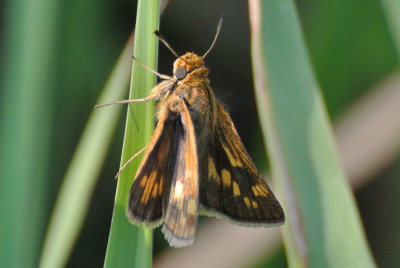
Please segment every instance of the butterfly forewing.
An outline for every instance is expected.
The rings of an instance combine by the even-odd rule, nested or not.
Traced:
[[[285,221],[283,210],[270,189],[258,172],[244,147],[228,114],[219,102],[217,102],[217,126],[213,141],[209,146],[207,164],[207,174],[202,178],[200,194],[200,201],[207,214],[227,219],[237,224],[251,226],[268,226],[281,224]]]
[[[130,191],[129,201],[127,207],[127,215],[132,222],[138,224],[143,223],[147,226],[153,227],[158,225],[162,222],[164,186],[165,186],[168,167],[168,160],[170,153],[171,138],[173,137],[173,125],[166,122],[169,113],[165,113],[158,123],[148,147],[140,165]]]
[[[178,137],[173,140],[177,143],[174,147],[176,153],[173,170],[168,199],[166,203],[166,210],[163,228],[164,233],[171,246],[178,247],[185,247],[194,243],[197,223],[199,191],[199,179],[197,151],[196,141],[194,128],[187,106],[182,101],[180,105],[182,109],[180,114],[175,133]]]

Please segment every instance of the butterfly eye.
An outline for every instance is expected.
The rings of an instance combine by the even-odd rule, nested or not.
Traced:
[[[186,68],[182,67],[180,67],[176,69],[175,74],[176,78],[179,80],[181,80],[185,78],[187,74]]]

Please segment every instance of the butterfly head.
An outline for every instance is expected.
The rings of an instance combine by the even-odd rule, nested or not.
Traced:
[[[207,78],[208,74],[208,70],[205,66],[203,57],[199,56],[191,52],[189,52],[184,55],[178,58],[174,63],[174,69],[173,71],[175,79],[182,80],[197,78]]]

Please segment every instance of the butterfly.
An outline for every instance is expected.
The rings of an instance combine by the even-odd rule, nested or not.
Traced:
[[[202,57],[191,52],[179,57],[159,33],[155,32],[163,43],[176,55],[177,59],[173,65],[173,76],[169,77],[150,70],[165,80],[156,85],[147,98],[122,101],[114,103],[126,103],[156,99],[155,117],[156,125],[154,133],[147,147],[131,187],[126,210],[127,215],[131,223],[154,228],[163,223],[162,231],[171,247],[184,247],[194,244],[199,214],[217,217],[242,226],[259,227],[277,226],[284,223],[285,217],[283,209],[271,190],[259,173],[245,148],[229,115],[222,105],[215,97],[208,78],[209,69],[205,66],[204,59],[214,46],[222,24],[222,17],[217,28],[217,33],[211,46]],[[143,67],[148,68],[138,61]]]

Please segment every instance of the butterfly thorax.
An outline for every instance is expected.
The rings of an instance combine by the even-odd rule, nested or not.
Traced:
[[[205,67],[203,58],[193,53],[189,52],[179,58],[174,63],[174,70],[173,70],[175,81],[166,93],[159,98],[156,114],[156,118],[159,119],[159,114],[166,112],[170,113],[171,118],[172,117],[178,116],[182,108],[180,102],[185,101],[195,121],[202,121],[198,123],[203,127],[207,127],[209,121],[207,117],[214,117],[215,106],[214,95],[210,87],[208,76],[209,70]],[[171,85],[169,81],[163,81],[156,87],[156,91],[162,90],[161,88]]]

